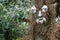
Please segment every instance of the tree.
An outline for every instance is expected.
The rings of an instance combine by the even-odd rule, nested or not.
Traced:
[[[23,40],[54,40],[54,38],[57,38],[53,35],[52,34],[54,34],[55,33],[54,31],[58,30],[57,31],[56,33],[58,34],[59,36],[59,33],[57,22],[59,24],[60,22],[58,22],[55,21],[56,15],[59,15],[58,11],[59,13],[59,5],[60,1],[58,0],[59,1],[53,0],[0,0],[0,12],[1,10],[0,15],[0,27],[1,29],[0,30],[3,32],[1,33],[5,35],[2,36],[6,39],[4,40],[17,40],[15,39],[19,40],[16,38],[21,38]],[[57,36],[58,39],[60,37],[58,36]],[[53,36],[52,38],[50,37]],[[57,26],[55,26],[56,24]],[[52,30],[50,30],[51,28]],[[51,33],[50,35],[50,31]],[[51,26],[52,25],[54,26]],[[6,37],[7,36],[9,37]],[[52,32],[53,31],[53,33]]]
[[[31,31],[32,31],[32,36],[33,36],[33,39],[30,40],[40,40],[41,38],[42,40],[49,40],[49,39],[47,39],[47,32],[51,32],[48,29],[50,29],[51,24],[55,23],[55,18],[56,18],[56,16],[58,13],[56,13],[56,11],[57,10],[56,7],[57,5],[56,6],[54,5],[52,6],[52,4],[51,3],[53,2],[51,0],[46,0],[44,1],[44,0],[33,0],[33,5],[35,5],[36,8],[36,13],[33,13],[33,15],[30,17],[31,18],[30,20],[31,20],[31,25],[32,25]],[[46,12],[47,15],[46,15],[47,17],[46,19],[47,19],[47,21],[46,24],[37,24],[36,21],[35,21],[37,17],[38,11],[41,10],[42,7],[43,5],[47,5],[48,6],[48,11]],[[50,40],[54,40],[50,38]],[[32,23],[32,22],[34,22]],[[45,28],[47,28],[45,29]],[[45,36],[43,37],[43,36]],[[59,9],[58,9],[59,10]],[[45,31],[46,30],[46,31]],[[39,35],[40,35],[40,36]],[[41,37],[42,37],[42,38]]]

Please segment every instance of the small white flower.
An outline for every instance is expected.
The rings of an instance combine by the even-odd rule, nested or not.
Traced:
[[[25,9],[28,11],[29,11],[29,9]]]
[[[52,6],[54,7],[58,4],[56,3],[52,4]]]
[[[42,24],[43,22],[43,20],[38,21]]]
[[[15,14],[19,17],[21,15],[17,14]]]
[[[1,2],[0,5],[1,6],[2,6]]]
[[[37,19],[36,20],[37,23],[41,23],[42,24],[43,23],[43,19],[41,18]]]
[[[39,23],[39,19],[36,19],[36,22]]]
[[[56,4],[58,3],[54,3],[54,6],[58,5]]]
[[[39,11],[38,16],[41,17],[42,15],[41,11]]]
[[[56,23],[58,20],[57,16],[55,19]]]
[[[32,13],[36,13],[36,7],[34,6],[32,6],[30,10],[31,10]]]
[[[59,21],[60,20],[60,16],[58,16]]]
[[[43,21],[46,21],[46,19],[47,18],[43,17]]]
[[[7,12],[8,10],[4,8],[3,10]]]
[[[18,8],[18,5],[16,5],[15,8]]]
[[[48,10],[48,9],[47,5],[43,5],[42,10],[42,12],[47,12]]]

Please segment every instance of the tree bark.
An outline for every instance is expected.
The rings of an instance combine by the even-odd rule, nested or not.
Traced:
[[[51,0],[44,0],[46,1],[42,0],[33,0],[33,5],[35,5],[37,9],[35,14],[32,14],[30,17],[30,23],[31,27],[30,32],[31,40],[49,40],[47,34],[49,32],[51,32],[49,30],[51,26],[51,23],[52,25],[55,21],[54,20],[56,17],[56,8],[52,6],[51,5]],[[45,13],[50,15],[46,15],[47,17],[47,23],[45,24],[37,24],[36,22],[36,18],[39,11],[40,9],[41,11],[41,9],[44,4],[48,6],[48,11]]]

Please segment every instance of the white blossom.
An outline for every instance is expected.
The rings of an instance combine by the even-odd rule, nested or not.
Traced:
[[[55,6],[58,4],[56,3],[52,4]]]
[[[1,6],[2,6],[1,2],[0,5]]]
[[[18,8],[18,5],[15,5],[15,8]]]
[[[60,21],[60,16],[56,17],[55,19],[56,23],[58,21]]]
[[[54,6],[52,7],[56,7],[57,3],[55,3],[50,5]]]
[[[8,10],[4,8],[3,10],[7,12]]]
[[[46,21],[46,18],[44,17],[42,17],[35,20],[37,21],[35,22],[43,24],[44,21]]]
[[[42,15],[41,11],[39,11],[38,16],[41,17]]]
[[[15,14],[19,17],[21,15],[17,14]]]
[[[37,23],[41,23],[42,24],[43,23],[43,19],[41,18],[37,19],[36,20]]]
[[[25,9],[28,11],[29,11],[29,9]]]
[[[43,5],[42,8],[42,12],[47,12],[48,10],[48,6],[47,5]]]
[[[46,21],[46,19],[47,18],[43,17],[43,21]]]
[[[56,23],[58,20],[57,16],[55,19]]]
[[[30,9],[32,13],[35,13],[36,11],[36,7],[34,6],[32,6],[31,9]]]
[[[58,21],[60,21],[60,16],[56,17],[55,19],[56,23]]]
[[[36,22],[39,23],[39,19],[36,19]]]
[[[15,7],[18,11],[20,9],[19,6],[20,5],[15,5]]]
[[[38,21],[42,24],[43,22],[43,20]]]
[[[60,19],[60,17],[58,16],[59,21]]]

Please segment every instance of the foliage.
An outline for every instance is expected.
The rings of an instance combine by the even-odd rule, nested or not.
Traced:
[[[3,35],[6,31],[6,29],[10,29],[11,31],[10,30],[11,34],[10,34],[12,38],[22,37],[24,35],[28,35],[28,28],[27,30],[29,23],[23,21],[22,19],[25,18],[27,19],[29,16],[29,11],[28,11],[31,4],[31,1],[29,0],[0,0],[0,28],[1,30],[0,29],[0,34],[3,33]],[[2,33],[1,31],[2,30]]]

